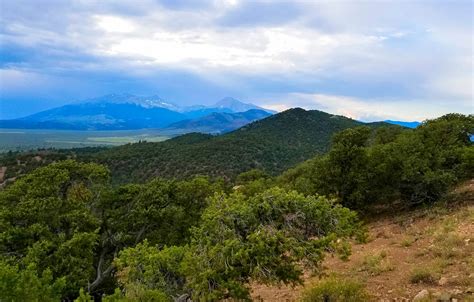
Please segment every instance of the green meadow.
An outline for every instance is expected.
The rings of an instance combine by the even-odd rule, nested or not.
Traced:
[[[141,130],[107,131],[85,131],[63,130],[49,130],[15,129],[0,129],[0,152],[27,150],[42,148],[70,148],[100,146],[114,146],[141,141],[149,141],[154,142],[163,141],[175,135],[174,133],[150,129]]]

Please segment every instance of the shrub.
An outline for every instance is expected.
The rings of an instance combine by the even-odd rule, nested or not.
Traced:
[[[364,302],[369,300],[369,296],[362,284],[356,281],[341,279],[333,277],[322,281],[307,290],[303,293],[302,302],[317,302],[322,301],[337,302],[341,301],[348,302]]]
[[[147,241],[134,247],[123,250],[115,261],[117,271],[116,276],[125,293],[125,297],[135,301],[151,301],[151,296],[156,297],[162,292],[169,298],[185,295],[190,295],[194,301],[219,301],[230,298],[246,301],[250,300],[249,282],[253,281],[268,284],[282,283],[296,285],[302,283],[303,269],[315,272],[319,271],[326,252],[338,252],[347,257],[349,250],[346,240],[361,231],[360,224],[355,213],[323,197],[306,196],[275,187],[249,198],[236,191],[230,195],[218,194],[209,199],[209,207],[205,209],[200,225],[192,230],[193,238],[189,244],[181,247],[162,247],[148,245]]]
[[[218,300],[229,297],[245,300],[249,299],[249,291],[248,284],[250,280],[268,284],[274,284],[280,282],[287,284],[298,284],[302,282],[303,267],[314,272],[319,271],[326,251],[340,252],[347,256],[348,246],[344,245],[345,239],[352,237],[361,231],[360,224],[355,213],[323,197],[305,196],[293,191],[289,192],[275,187],[249,198],[237,192],[230,195],[217,195],[209,200],[211,205],[204,211],[201,225],[194,230],[194,239],[183,263],[188,288],[193,288],[193,299],[209,301]]]
[[[384,272],[386,272],[394,270],[394,267],[392,263],[387,258],[387,254],[385,251],[381,251],[380,254],[376,255],[367,255],[364,259],[360,268],[361,271],[365,271],[369,273],[371,275],[378,275]]]
[[[401,246],[404,247],[410,247],[416,240],[416,238],[410,237],[405,237],[401,242]]]
[[[50,270],[45,270],[41,275],[37,274],[36,267],[31,264],[27,267],[23,269],[19,268],[18,265],[13,265],[2,259],[0,261],[0,301],[43,301],[47,302],[60,301],[61,297],[61,292],[66,284],[65,278],[61,278],[54,280]]]
[[[419,269],[415,269],[411,272],[410,279],[410,283],[414,283],[435,284],[437,282],[438,278],[437,273],[431,270],[423,268],[417,268]]]
[[[435,245],[431,249],[431,250],[435,257],[439,257],[445,259],[449,259],[460,258],[464,257],[463,249],[462,248],[464,245],[464,240],[457,234],[446,229],[446,226],[443,226],[444,229],[439,233],[435,235]]]

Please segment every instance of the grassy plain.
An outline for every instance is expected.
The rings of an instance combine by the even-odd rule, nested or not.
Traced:
[[[83,131],[61,130],[46,130],[14,129],[0,129],[0,152],[27,150],[42,148],[72,148],[98,146],[114,146],[141,141],[146,141],[155,142],[165,140],[175,135],[173,132],[149,129],[142,130],[106,131]]]

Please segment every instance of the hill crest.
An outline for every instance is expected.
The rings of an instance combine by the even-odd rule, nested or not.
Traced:
[[[241,128],[225,134],[214,136],[205,136],[194,134],[190,134],[163,142],[151,143],[131,144],[112,148],[98,153],[95,157],[96,161],[106,164],[115,176],[118,182],[128,181],[132,178],[141,181],[158,176],[184,178],[196,175],[208,175],[214,177],[232,178],[240,173],[256,168],[264,170],[271,174],[277,174],[293,166],[328,150],[333,134],[345,129],[363,125],[379,128],[380,124],[365,124],[346,117],[334,115],[316,110],[307,111],[300,108],[294,108],[251,123]]]

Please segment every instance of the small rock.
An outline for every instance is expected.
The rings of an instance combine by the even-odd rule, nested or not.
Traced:
[[[442,302],[450,302],[451,300],[451,295],[448,293],[444,292],[442,293],[437,297],[437,301]]]
[[[428,299],[430,294],[428,290],[425,289],[421,291],[413,298],[413,302],[420,301],[424,301],[422,300]]]
[[[452,297],[451,302],[458,302],[458,299],[454,298],[453,299]]]
[[[188,294],[184,294],[180,296],[174,301],[181,302],[186,302],[191,301],[190,298],[190,296]]]
[[[463,291],[459,289],[453,289],[455,290],[451,291],[452,295],[459,295],[463,293]]]
[[[447,284],[448,283],[448,279],[445,277],[441,277],[438,282],[438,285],[443,286]]]
[[[393,293],[393,290],[388,290],[387,293],[389,294]]]
[[[435,292],[433,293],[432,293],[431,297],[435,299],[434,301],[445,302],[450,302],[451,300],[451,294],[450,294],[447,292]]]

